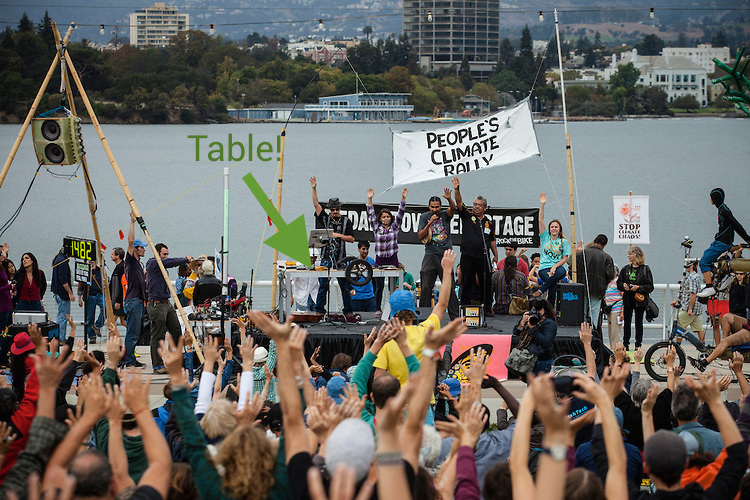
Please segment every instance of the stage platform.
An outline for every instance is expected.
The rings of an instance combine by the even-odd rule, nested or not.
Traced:
[[[364,335],[369,334],[373,328],[379,328],[383,321],[372,313],[359,313],[362,317],[362,321],[355,323],[307,323],[298,323],[309,331],[305,349],[308,359],[316,347],[321,346],[318,362],[327,367],[335,355],[341,352],[351,355],[355,364],[364,354]],[[497,374],[498,378],[508,378],[503,362],[506,358],[516,339],[512,337],[513,328],[518,322],[521,316],[496,315],[486,319],[487,327],[470,328],[462,337],[460,345],[453,349],[452,358],[455,363],[460,361],[466,348],[480,345],[494,351],[491,358],[496,369],[489,372],[493,374]],[[575,355],[585,358],[583,347],[578,337],[579,327],[558,325],[557,336],[553,345],[553,355],[556,357],[564,355]],[[594,339],[594,349],[597,354],[597,365],[605,364],[609,353],[599,340]],[[256,343],[268,347],[269,339],[259,333],[253,333]],[[447,313],[442,322],[443,326],[449,322]]]

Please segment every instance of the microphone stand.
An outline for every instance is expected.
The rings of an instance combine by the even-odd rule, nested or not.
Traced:
[[[321,323],[333,324],[330,319],[331,289],[331,268],[334,264],[334,255],[335,248],[334,239],[327,233],[330,229],[332,232],[331,223],[331,214],[329,213],[327,218],[326,229],[327,236],[330,237],[328,242],[329,252],[329,264],[327,267],[327,302],[324,314]]]

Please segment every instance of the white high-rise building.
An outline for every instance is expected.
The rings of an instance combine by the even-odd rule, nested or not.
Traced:
[[[728,65],[730,64],[730,52],[729,47],[714,47],[710,44],[700,44],[696,47],[665,47],[662,52],[663,56],[668,58],[672,56],[679,56],[684,57],[701,66],[706,70],[709,75],[716,71],[716,66],[712,59],[716,58],[720,61]]]
[[[150,7],[130,13],[130,44],[142,49],[148,46],[165,47],[170,44],[170,39],[180,31],[185,31],[189,29],[189,14],[180,14],[176,7],[168,6],[162,2],[158,2]]]

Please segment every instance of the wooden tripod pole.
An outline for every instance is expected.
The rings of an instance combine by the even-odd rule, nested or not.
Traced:
[[[89,207],[97,248],[97,257],[101,274],[103,290],[105,301],[107,323],[114,323],[115,319],[109,289],[107,275],[104,263],[104,257],[102,251],[100,235],[96,215],[96,205],[91,184],[85,152],[82,156],[81,162],[84,173],[84,177]],[[73,114],[77,116],[74,100],[67,72],[61,72],[62,76],[64,82],[68,104]],[[60,41],[60,35],[55,22],[52,23],[58,57],[62,57],[63,46]],[[88,333],[84,331],[84,336]]]
[[[48,71],[25,119],[21,129],[13,145],[0,174],[0,187],[1,187],[13,161],[37,108],[57,65],[60,60],[60,54],[56,53]],[[63,43],[67,43],[76,23],[71,23],[65,35]]]
[[[76,84],[77,88],[99,137],[106,154],[134,215],[140,226],[157,263],[168,288],[183,321],[185,329],[192,338],[196,353],[201,363],[204,363],[204,356],[184,311],[164,265],[156,249],[143,219],[109,146],[77,72],[73,64],[70,53],[66,51],[64,55],[69,70]]]
[[[285,148],[285,127],[283,127],[281,134],[280,154],[279,167],[278,187],[276,208],[280,214],[281,208],[283,181],[284,156]],[[278,280],[277,263],[279,253],[277,249],[274,249],[273,256],[273,274],[272,285],[271,308],[272,310],[276,309],[277,303]],[[275,226],[275,232],[278,232],[278,226]]]

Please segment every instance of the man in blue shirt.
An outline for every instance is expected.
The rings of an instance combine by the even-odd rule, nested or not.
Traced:
[[[377,312],[377,307],[373,285],[373,279],[364,286],[358,286],[348,285],[351,298],[352,310],[355,312]],[[368,256],[370,245],[369,241],[360,241],[358,244],[359,258],[368,262],[374,267],[375,263],[373,259]]]

